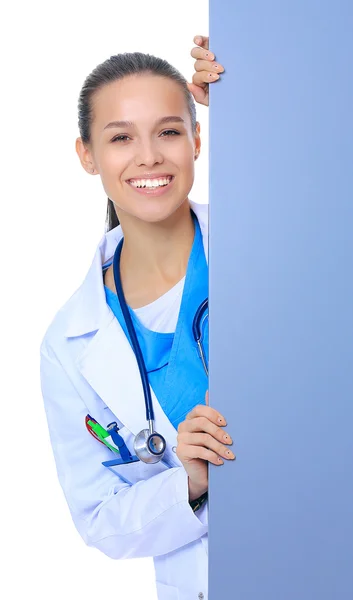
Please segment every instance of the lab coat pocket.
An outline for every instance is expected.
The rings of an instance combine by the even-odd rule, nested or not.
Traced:
[[[147,464],[141,461],[136,462],[107,467],[126,483],[131,485],[140,481],[145,480],[166,470],[170,467],[163,461],[153,464]],[[122,427],[119,431],[119,435],[123,438],[127,447],[132,455],[135,455],[133,444],[135,436],[126,427]]]
[[[157,592],[158,600],[179,600],[179,595],[178,588],[156,581]]]

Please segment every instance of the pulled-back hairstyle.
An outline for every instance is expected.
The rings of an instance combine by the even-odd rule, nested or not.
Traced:
[[[178,83],[184,93],[191,119],[193,133],[196,129],[196,110],[193,97],[187,86],[187,82],[180,72],[165,60],[151,55],[138,52],[133,53],[126,53],[114,55],[96,67],[86,79],[82,87],[79,98],[78,109],[78,124],[81,138],[84,143],[88,144],[91,140],[91,127],[93,118],[92,99],[93,95],[104,86],[128,76],[132,75],[145,73],[170,79]],[[118,225],[119,221],[115,211],[113,202],[108,198],[106,221],[106,233]]]

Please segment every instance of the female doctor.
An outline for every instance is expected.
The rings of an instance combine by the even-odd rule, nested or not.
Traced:
[[[79,98],[79,137],[75,146],[82,165],[89,174],[99,175],[108,198],[107,231],[100,242],[84,282],[52,320],[41,345],[41,378],[43,395],[57,471],[75,526],[87,544],[114,558],[154,557],[158,600],[199,600],[207,598],[207,514],[208,462],[217,465],[234,458],[224,416],[207,404],[207,363],[208,321],[205,314],[198,324],[203,338],[201,353],[194,336],[195,315],[208,295],[208,206],[191,202],[188,197],[194,181],[194,164],[200,152],[200,127],[196,119],[194,99],[208,105],[208,82],[216,80],[223,68],[215,63],[206,38],[195,38],[195,73],[191,85],[165,60],[138,53],[117,55],[100,64],[86,79]]]

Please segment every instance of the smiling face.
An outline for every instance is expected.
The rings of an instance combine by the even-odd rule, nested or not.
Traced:
[[[89,171],[88,164],[93,163],[96,172],[100,174],[105,192],[115,204],[119,218],[124,219],[124,213],[147,222],[155,222],[165,220],[176,211],[188,197],[194,181],[194,161],[200,150],[199,123],[195,133],[192,129],[191,119],[183,90],[179,84],[171,79],[145,73],[126,77],[104,86],[92,98],[93,118],[91,129],[91,142],[89,147],[84,148],[82,141],[78,140],[77,150],[84,168]]]

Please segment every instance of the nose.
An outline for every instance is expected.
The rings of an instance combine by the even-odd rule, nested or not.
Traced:
[[[151,167],[157,164],[161,164],[163,161],[163,156],[161,152],[156,143],[152,140],[145,140],[141,141],[136,151],[135,162],[137,166],[142,166]]]

